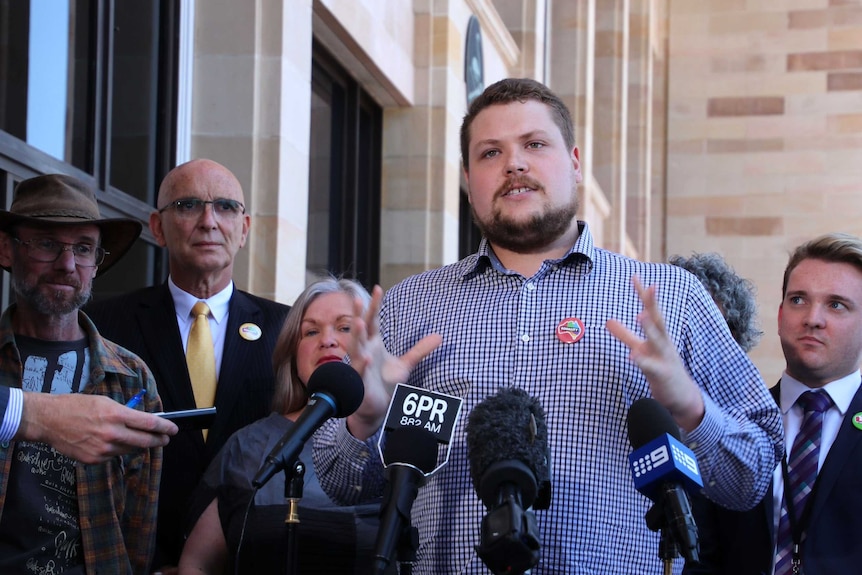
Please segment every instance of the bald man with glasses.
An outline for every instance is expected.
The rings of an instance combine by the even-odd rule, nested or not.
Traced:
[[[251,223],[240,182],[227,168],[209,159],[196,159],[175,168],[165,176],[158,192],[157,209],[150,214],[149,226],[158,243],[168,250],[169,276],[166,282],[88,306],[87,311],[104,335],[139,354],[152,369],[166,411],[216,405],[216,419],[208,430],[181,430],[166,448],[159,508],[156,559],[153,565],[168,574],[180,558],[186,527],[187,503],[207,466],[231,433],[267,415],[274,390],[274,378],[271,361],[273,348],[289,307],[236,289],[232,277],[236,254],[246,243]],[[186,352],[195,321],[191,311],[203,309],[212,342],[215,371],[215,387],[206,401],[193,385]],[[199,308],[199,302],[204,302],[208,308]]]

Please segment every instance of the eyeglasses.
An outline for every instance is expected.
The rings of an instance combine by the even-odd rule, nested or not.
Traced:
[[[204,200],[196,198],[187,198],[174,201],[157,210],[160,214],[171,208],[179,218],[198,219],[204,212],[207,204],[212,205],[213,215],[217,218],[229,219],[238,217],[245,212],[245,206],[240,202],[235,200],[222,198],[213,200]]]
[[[49,238],[36,238],[24,241],[13,236],[12,240],[25,248],[28,256],[32,260],[44,263],[51,263],[56,261],[64,251],[69,251],[73,254],[76,265],[83,267],[94,267],[99,265],[104,261],[105,255],[109,253],[101,247],[83,243],[69,243],[57,241]]]

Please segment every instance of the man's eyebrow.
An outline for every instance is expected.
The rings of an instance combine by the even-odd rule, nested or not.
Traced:
[[[544,130],[532,130],[516,136],[518,140],[523,142],[538,138],[543,139],[548,139],[550,133]],[[476,142],[475,142],[474,146],[496,145],[503,141],[499,138],[487,138]]]

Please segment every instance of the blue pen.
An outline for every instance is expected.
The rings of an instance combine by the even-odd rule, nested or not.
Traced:
[[[146,389],[143,389],[136,394],[126,403],[126,407],[133,408],[137,406],[141,401],[144,397],[146,393]]]

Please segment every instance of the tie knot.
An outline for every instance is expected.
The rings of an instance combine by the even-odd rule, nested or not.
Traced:
[[[209,307],[206,303],[202,301],[198,301],[192,308],[192,312],[195,317],[202,315],[204,316],[208,316],[210,311]]]
[[[833,403],[828,393],[820,392],[807,391],[798,398],[797,402],[802,408],[804,412],[815,412],[822,413],[828,410]]]

